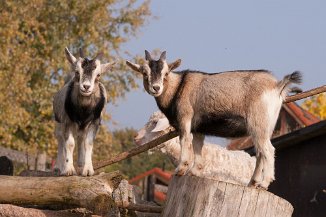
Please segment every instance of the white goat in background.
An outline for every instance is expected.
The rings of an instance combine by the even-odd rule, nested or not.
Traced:
[[[216,144],[206,143],[205,141],[202,151],[202,156],[203,168],[197,169],[196,161],[190,172],[191,174],[199,177],[203,177],[226,182],[243,185],[247,185],[253,173],[255,165],[255,157],[250,157],[250,155],[243,151],[230,151]],[[140,130],[135,138],[135,143],[138,145],[142,145],[168,132],[171,127],[168,120],[162,112],[158,111],[153,113],[144,127]],[[174,165],[178,167],[181,149],[180,145],[179,136],[159,145],[160,146],[154,149],[166,154]],[[203,142],[201,141],[192,141],[195,142]]]
[[[58,143],[58,152],[56,166],[60,171],[62,175],[75,175],[76,171],[73,164],[73,153],[76,140],[78,147],[78,166],[82,168],[81,175],[85,176],[94,174],[92,159],[93,140],[94,140],[101,121],[101,114],[104,109],[107,99],[105,87],[99,80],[101,75],[109,70],[114,63],[101,64],[97,57],[91,60],[84,58],[81,51],[78,59],[71,54],[67,48],[65,50],[66,57],[71,65],[73,75],[66,83],[63,88],[58,91],[54,96],[53,107],[56,123],[55,133]]]
[[[209,135],[230,138],[236,138],[251,135],[257,154],[256,166],[249,185],[258,187],[267,188],[274,179],[274,154],[275,150],[270,141],[279,113],[282,104],[289,90],[288,86],[292,83],[301,83],[301,73],[295,72],[286,76],[280,82],[266,70],[242,70],[210,74],[204,72],[187,70],[179,72],[173,72],[181,63],[180,59],[168,64],[166,60],[166,52],[162,53],[159,60],[154,60],[148,51],[145,51],[145,61],[142,66],[128,61],[126,62],[129,67],[143,75],[143,84],[146,91],[154,97],[158,106],[168,119],[170,124],[179,132],[181,148],[180,162],[176,170],[176,175],[184,175],[192,169],[195,161],[198,168],[203,167],[201,155],[203,142],[192,142],[203,140],[205,135]]]

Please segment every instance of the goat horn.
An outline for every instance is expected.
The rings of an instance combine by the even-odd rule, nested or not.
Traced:
[[[103,56],[103,52],[98,52],[100,53],[97,53],[94,59],[101,59]]]
[[[150,53],[146,50],[145,51],[145,59],[148,61],[152,60]]]
[[[160,57],[160,60],[166,60],[166,51],[165,51],[163,52],[162,53]]]
[[[84,53],[82,49],[83,48],[79,48],[79,54],[81,58],[84,58]]]

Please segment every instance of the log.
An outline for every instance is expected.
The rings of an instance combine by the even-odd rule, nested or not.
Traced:
[[[69,177],[36,177],[0,176],[0,203],[7,204],[24,205],[35,205],[39,208],[46,207],[44,208],[61,209],[83,207],[91,211],[96,214],[103,215],[111,211],[115,206],[112,197],[112,193],[118,186],[122,179],[122,175],[117,172],[112,172],[114,173],[102,174],[96,176],[88,177],[71,176]]]
[[[52,210],[43,210],[31,208],[26,208],[8,204],[0,204],[0,216],[3,217],[23,217],[21,216],[28,217],[97,217],[99,215],[92,215],[90,211],[86,210],[85,208],[81,208],[65,210],[58,210],[60,211]]]
[[[174,176],[170,183],[166,202],[162,216],[164,217],[168,217],[172,216],[177,217],[185,216],[190,217],[236,217],[234,216],[241,217],[263,217],[267,216],[284,217],[290,217],[293,212],[293,208],[291,204],[285,200],[271,193],[264,190],[213,180],[192,176]]]
[[[141,199],[140,190],[135,186],[130,185],[127,180],[122,180],[122,175],[118,172],[114,172],[107,174],[102,174],[90,177],[68,176],[70,177],[18,177],[0,176],[0,203],[6,203],[24,206],[32,206],[38,208],[65,209],[80,207],[86,208],[91,213],[102,215],[110,213],[116,213],[118,208],[127,209],[132,211],[152,213],[161,213],[162,207],[152,204],[147,204]],[[27,213],[33,213],[29,216],[39,215],[42,216],[41,212],[48,213],[47,211],[40,211],[36,210],[26,210]],[[4,216],[8,209],[0,210],[0,216]],[[13,210],[19,213],[24,211],[19,207]],[[50,215],[60,215],[61,212],[50,212]]]

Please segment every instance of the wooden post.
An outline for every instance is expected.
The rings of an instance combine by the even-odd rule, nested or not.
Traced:
[[[289,217],[292,215],[293,209],[292,205],[285,200],[267,191],[250,187],[242,186],[224,182],[191,176],[174,176],[170,183],[168,191],[167,199],[162,217],[179,217],[183,216],[192,217],[246,217],[263,217],[267,216],[276,217]]]

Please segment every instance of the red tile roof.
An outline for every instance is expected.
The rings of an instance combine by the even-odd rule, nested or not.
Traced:
[[[158,168],[154,168],[150,170],[140,174],[129,180],[129,183],[132,184],[137,184],[137,182],[141,181],[141,180],[150,175],[155,174],[156,178],[158,178],[158,179],[166,184],[168,184],[172,176],[172,173],[163,171],[162,169]],[[154,190],[154,193],[155,201],[162,202],[164,202],[166,198],[166,194],[160,191],[156,190]]]
[[[318,122],[321,120],[315,116],[306,110],[305,110],[300,106],[293,102],[291,102],[283,105],[283,108],[287,111],[288,111],[290,115],[300,121],[304,126],[308,126]],[[294,113],[291,113],[292,112]]]
[[[131,179],[129,181],[130,184],[136,183],[138,181],[152,174],[154,174],[159,178],[166,183],[168,183],[172,176],[172,174],[168,172],[166,172],[159,168],[154,168],[150,170],[138,175]]]

